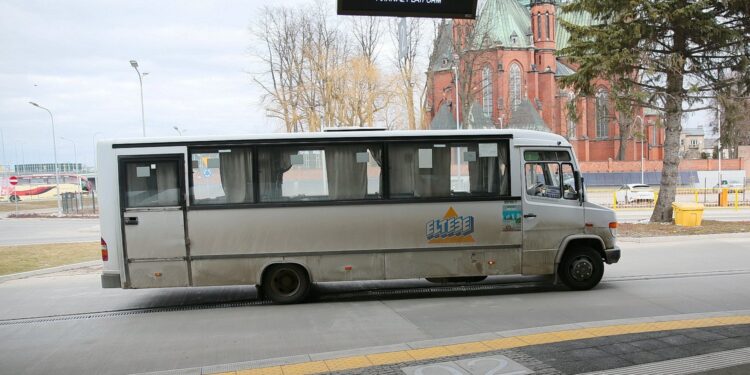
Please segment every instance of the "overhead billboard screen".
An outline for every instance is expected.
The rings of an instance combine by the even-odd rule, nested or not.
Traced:
[[[403,17],[453,18],[468,19],[474,19],[476,15],[477,0],[338,0],[338,15],[380,16]]]

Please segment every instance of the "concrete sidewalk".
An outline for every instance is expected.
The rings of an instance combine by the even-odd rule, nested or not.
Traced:
[[[695,373],[726,368],[745,369],[750,363],[750,310],[741,311],[667,316],[580,323],[482,334],[477,335],[407,343],[395,345],[254,361],[150,373],[152,375],[187,374],[254,375],[269,374],[401,374],[483,374],[494,367],[497,374],[574,374],[592,372],[609,373],[615,369],[624,374],[644,374],[665,373],[659,369],[669,368],[672,373]]]

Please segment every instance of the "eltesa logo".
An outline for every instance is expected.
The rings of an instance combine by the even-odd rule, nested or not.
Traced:
[[[430,244],[463,243],[471,243],[475,242],[474,238],[470,235],[474,232],[474,216],[459,216],[451,206],[442,219],[431,220],[426,223],[426,236]]]

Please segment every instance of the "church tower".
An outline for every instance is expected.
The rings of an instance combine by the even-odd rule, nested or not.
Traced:
[[[543,72],[547,69],[556,70],[556,63],[555,55],[556,45],[555,41],[556,35],[556,9],[555,0],[532,0],[530,9],[532,30],[534,45],[538,51],[537,64],[538,71]]]

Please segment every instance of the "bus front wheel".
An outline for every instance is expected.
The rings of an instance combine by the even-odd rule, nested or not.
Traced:
[[[310,291],[311,287],[309,276],[304,268],[295,264],[274,264],[269,267],[264,274],[262,282],[262,290],[264,295],[276,303],[283,304],[299,303],[305,300]]]
[[[9,198],[10,203],[11,202],[15,202],[20,201],[20,198],[19,197],[15,195],[11,195]]]
[[[565,254],[559,266],[558,270],[559,276],[563,283],[574,290],[588,290],[596,286],[600,281],[603,275],[604,265],[601,255],[597,251],[590,247],[584,246],[569,249]]]

